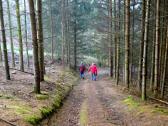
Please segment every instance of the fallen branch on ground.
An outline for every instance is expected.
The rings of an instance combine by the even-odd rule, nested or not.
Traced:
[[[8,121],[1,118],[0,119],[0,120],[12,126],[18,126]]]
[[[159,102],[164,104],[168,105],[168,102],[155,98],[151,97],[148,97],[148,98]]]

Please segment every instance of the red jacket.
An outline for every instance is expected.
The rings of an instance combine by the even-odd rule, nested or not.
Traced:
[[[91,65],[89,68],[88,72],[92,71],[90,72],[93,74],[97,74],[97,66],[95,65]]]
[[[84,65],[81,65],[79,68],[80,72],[85,72],[86,69]]]

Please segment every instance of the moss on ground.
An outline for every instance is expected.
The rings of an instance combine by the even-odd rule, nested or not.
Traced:
[[[41,116],[39,116],[34,114],[32,115],[28,115],[24,117],[25,121],[26,121],[33,125],[37,125],[40,121],[41,120]]]
[[[0,94],[0,99],[14,99],[14,96],[9,95],[5,94]]]
[[[46,117],[50,115],[53,111],[53,108],[49,107],[45,107],[47,106],[43,107],[40,109],[42,117]]]
[[[140,100],[139,101],[134,99],[132,96],[128,96],[127,98],[123,100],[123,103],[127,105],[128,105],[129,111],[135,110],[137,112],[134,114],[138,115],[144,113],[150,113],[159,114],[168,115],[168,109],[164,107],[158,106],[156,107],[152,105],[148,104],[147,103]]]
[[[52,82],[52,80],[49,76],[45,75],[44,78],[45,81],[48,82]]]
[[[35,114],[29,114],[25,116],[25,120],[31,124],[33,125],[37,125],[42,119],[47,117],[54,111],[60,108],[62,104],[62,102],[67,95],[68,95],[71,90],[73,86],[77,81],[78,79],[76,78],[74,73],[70,70],[69,70],[61,73],[59,79],[54,83],[56,84],[56,88],[54,92],[54,94],[50,94],[43,92],[40,94],[36,95],[36,98],[39,100],[43,100],[52,99],[52,104],[49,105],[51,106],[44,106],[41,108],[39,108],[40,114],[41,115]],[[51,82],[51,79],[47,76],[45,76],[45,81]]]
[[[77,82],[78,78],[76,77],[75,73],[70,70],[60,73],[59,79],[58,77],[55,81],[56,88],[51,91],[52,92],[41,91],[41,94],[34,94],[32,93],[34,99],[31,99],[30,103],[27,103],[27,101],[22,100],[16,97],[4,94],[0,94],[0,99],[2,99],[8,102],[7,106],[4,107],[9,108],[9,112],[15,116],[17,116],[23,119],[24,121],[36,126],[41,122],[41,120],[47,117],[51,114],[56,110],[60,108],[64,99],[68,95],[72,88]],[[52,79],[48,76],[45,76],[45,81],[47,81],[53,83],[54,83]],[[33,105],[33,109],[32,107]]]
[[[132,96],[128,96],[123,102],[128,105],[130,109],[137,109],[135,108],[139,107],[140,104],[136,101],[134,100]]]
[[[36,99],[39,100],[45,100],[49,98],[49,95],[47,94],[36,94]]]
[[[168,109],[161,107],[156,107],[158,108],[153,108],[155,109],[151,112],[156,113],[160,113],[166,115],[168,115]]]

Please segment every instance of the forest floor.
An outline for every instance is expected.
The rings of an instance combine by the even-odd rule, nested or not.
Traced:
[[[116,87],[112,81],[106,77],[95,82],[88,79],[82,80],[79,85],[75,86],[73,91],[71,92],[69,96],[65,101],[62,108],[56,113],[52,116],[44,121],[40,126],[168,126],[168,109],[164,106],[160,105],[156,103],[148,102],[143,102],[138,98],[129,95],[123,92],[120,87]]]
[[[86,80],[81,80],[79,84],[75,86],[69,95],[63,103],[63,106],[56,112],[51,116],[44,120],[39,126],[168,126],[168,109],[166,106],[155,103],[151,101],[146,102],[142,102],[138,97],[132,96],[127,93],[123,92],[123,88],[119,86],[115,86],[115,82],[114,82],[103,74],[107,73],[101,70],[100,74],[102,74],[97,81],[91,81],[89,75]],[[37,112],[36,108],[38,108],[44,105],[50,104],[49,100],[40,100],[32,93],[33,81],[33,75],[21,72],[14,70],[11,71],[12,75],[12,81],[6,81],[4,77],[4,70],[0,67],[0,119],[4,119],[18,126],[30,126],[21,120],[19,114],[24,115],[30,111],[35,113]],[[45,76],[45,80],[51,81],[48,83],[47,81],[42,83],[41,88],[43,92],[48,93],[52,93],[55,87],[54,83],[56,79],[60,78],[60,74],[62,70],[61,67],[50,66],[52,67],[47,68],[47,76]],[[10,125],[0,120],[0,126],[10,126]]]
[[[11,79],[10,81],[6,81],[5,77],[5,73],[3,67],[0,67],[0,126],[9,126],[13,124],[17,126],[29,126],[31,125],[27,122],[31,122],[30,121],[34,123],[40,118],[41,118],[41,113],[47,114],[47,112],[50,112],[52,108],[54,102],[53,101],[55,98],[57,94],[56,86],[57,86],[63,83],[63,85],[67,85],[66,90],[66,91],[70,90],[68,88],[72,86],[69,82],[75,83],[74,80],[77,80],[77,76],[76,79],[73,74],[72,75],[70,71],[63,70],[61,66],[55,65],[51,65],[47,67],[46,68],[46,73],[45,78],[44,76],[45,81],[41,83],[41,94],[35,94],[33,91],[34,80],[34,76],[32,74],[26,73],[16,70],[11,69],[10,71],[11,75]],[[57,105],[59,106],[59,102]]]

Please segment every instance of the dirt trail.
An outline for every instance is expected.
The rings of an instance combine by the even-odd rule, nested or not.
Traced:
[[[45,121],[42,125],[43,126],[152,126],[167,126],[168,117],[166,117],[164,121],[159,119],[162,117],[151,117],[149,118],[142,114],[142,115],[136,117],[134,114],[128,113],[128,109],[127,105],[123,104],[123,101],[127,96],[117,91],[117,90],[113,85],[112,87],[111,81],[105,78],[102,78],[102,79],[95,82],[87,79],[85,80],[81,80],[80,84],[74,87],[74,90],[70,93],[69,97],[65,100],[63,107],[55,114],[49,119]]]

